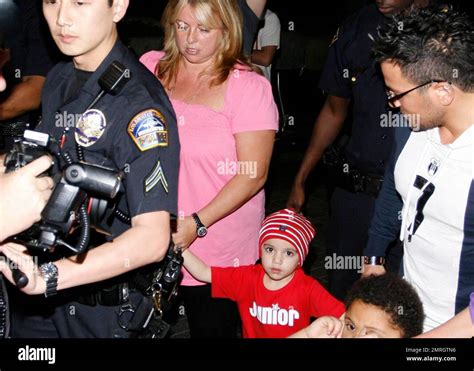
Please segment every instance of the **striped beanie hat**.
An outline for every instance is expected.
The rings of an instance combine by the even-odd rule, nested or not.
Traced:
[[[263,222],[259,234],[259,247],[261,247],[267,240],[275,238],[287,241],[295,247],[299,255],[301,266],[308,252],[310,242],[315,236],[316,232],[310,221],[301,214],[296,213],[293,209],[283,209],[267,216]]]

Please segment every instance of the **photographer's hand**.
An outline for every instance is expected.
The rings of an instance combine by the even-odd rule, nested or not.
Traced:
[[[2,75],[1,69],[0,71],[0,92],[4,91],[6,88],[6,81],[5,79]]]
[[[48,169],[51,165],[51,158],[47,156],[43,156],[17,171],[8,174],[4,173],[4,167],[0,168],[0,241],[1,241],[28,228],[35,222],[39,221],[41,217],[41,212],[46,204],[51,194],[54,183],[50,177],[37,177],[42,173]]]
[[[5,64],[10,60],[10,51],[7,49],[1,49],[0,47],[0,92],[4,91],[6,88],[6,81],[2,74],[2,69]]]
[[[17,285],[12,274],[12,268],[19,268],[23,274],[27,277],[28,281],[27,285],[20,289],[25,293],[31,295],[41,294],[45,292],[46,288],[46,282],[41,276],[34,259],[28,252],[24,246],[12,243],[7,243],[0,246],[0,252],[4,254],[7,258],[3,257],[0,257],[0,271],[12,284]]]

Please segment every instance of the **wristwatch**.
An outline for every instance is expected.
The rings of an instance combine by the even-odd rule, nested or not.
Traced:
[[[54,295],[57,293],[58,273],[58,267],[52,262],[48,262],[50,263],[45,263],[40,266],[39,270],[43,279],[45,280],[46,284],[46,290],[44,294],[46,298]]]
[[[365,265],[384,265],[385,263],[385,257],[381,256],[364,256],[364,261]]]
[[[202,237],[206,236],[207,232],[207,228],[205,226],[201,221],[197,213],[193,213],[192,216],[196,224],[196,232],[198,237]]]

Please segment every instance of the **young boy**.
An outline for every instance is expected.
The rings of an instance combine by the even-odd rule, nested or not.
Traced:
[[[415,336],[422,332],[424,316],[421,300],[412,286],[401,277],[391,274],[385,274],[377,276],[372,275],[356,282],[350,290],[346,299],[346,314],[343,322],[333,317],[321,317],[306,328],[290,337],[317,338],[325,337],[360,338],[407,338]]]
[[[328,315],[339,317],[344,313],[344,305],[333,297],[313,278],[305,275],[301,267],[308,252],[309,244],[315,234],[315,230],[308,219],[290,209],[285,209],[270,215],[263,221],[259,236],[259,245],[261,257],[261,265],[223,268],[207,266],[188,250],[183,253],[185,268],[198,280],[212,284],[212,296],[220,298],[228,298],[237,302],[243,325],[243,337],[248,338],[275,338],[286,337],[309,325],[311,317],[318,317]]]

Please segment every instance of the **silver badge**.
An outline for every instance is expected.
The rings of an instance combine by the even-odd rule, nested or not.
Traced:
[[[104,114],[99,110],[95,109],[91,109],[86,111],[81,117],[78,121],[76,125],[75,135],[75,139],[78,144],[84,147],[88,147],[92,145],[98,141],[103,134],[105,130],[106,126],[106,120]]]

